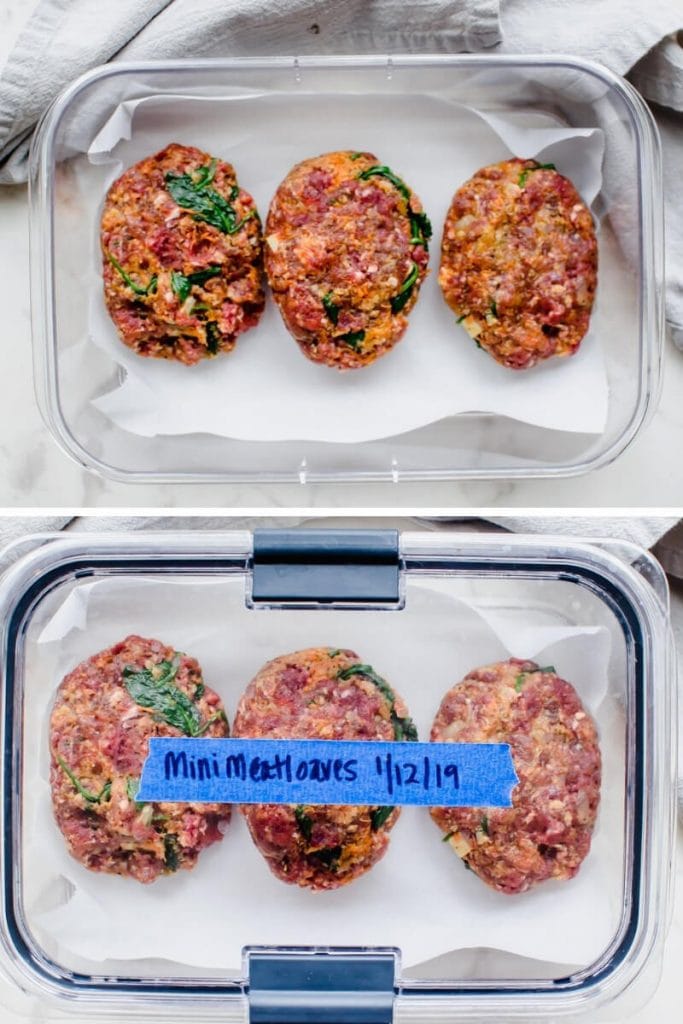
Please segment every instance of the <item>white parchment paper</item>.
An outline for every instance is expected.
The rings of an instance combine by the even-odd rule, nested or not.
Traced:
[[[450,580],[409,584],[405,609],[399,612],[325,611],[253,611],[245,608],[243,579],[219,581],[106,580],[82,584],[54,602],[27,647],[23,853],[24,905],[27,922],[39,942],[60,962],[98,965],[111,960],[131,962],[131,971],[152,957],[207,970],[238,970],[244,944],[388,945],[400,947],[407,970],[452,950],[482,946],[564,964],[587,965],[604,950],[615,933],[622,912],[624,727],[619,697],[624,684],[610,675],[611,632],[603,626],[577,626],[540,603],[524,617],[518,609],[483,607],[454,595]],[[575,880],[545,884],[520,897],[507,897],[491,890],[460,864],[423,808],[404,808],[384,859],[359,880],[336,892],[313,893],[284,884],[273,876],[252,843],[237,810],[224,839],[203,853],[196,868],[143,886],[133,880],[90,873],[71,858],[52,817],[49,786],[48,719],[53,696],[63,675],[83,659],[133,632],[157,637],[199,658],[207,683],[220,693],[230,719],[244,687],[266,660],[288,651],[315,645],[351,647],[385,676],[406,699],[422,739],[428,738],[431,722],[445,692],[472,667],[514,655],[552,665],[574,684],[599,725],[604,765],[603,797],[591,851]]]
[[[607,420],[608,388],[600,337],[609,316],[600,289],[589,332],[576,355],[517,373],[500,366],[476,347],[444,302],[437,280],[442,225],[455,189],[483,165],[516,155],[553,163],[573,180],[586,203],[593,205],[600,192],[604,137],[599,129],[565,128],[549,115],[532,111],[494,116],[432,95],[274,95],[244,91],[221,97],[154,96],[120,103],[88,147],[89,161],[106,169],[105,188],[127,167],[172,141],[195,145],[234,163],[240,182],[254,195],[263,219],[276,188],[294,164],[307,157],[342,148],[369,150],[399,173],[421,198],[435,230],[430,249],[430,269],[404,338],[392,352],[368,368],[343,374],[307,361],[285,329],[270,295],[260,325],[239,338],[235,352],[193,367],[140,357],[121,344],[103,302],[97,225],[93,225],[90,283],[89,337],[120,366],[123,376],[117,387],[92,402],[110,420],[130,432],[144,436],[207,433],[245,440],[303,440],[353,443],[395,436],[462,412],[487,412],[566,432],[601,433]]]

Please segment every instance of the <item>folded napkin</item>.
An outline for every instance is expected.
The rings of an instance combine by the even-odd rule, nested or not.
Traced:
[[[667,37],[632,68],[628,77],[638,90],[651,101],[678,111],[683,111],[683,30]]]
[[[683,38],[683,0],[573,0],[503,0],[501,15],[502,39],[500,51],[514,53],[545,53],[562,52],[596,60],[621,75],[626,75],[647,100],[659,105],[653,109],[662,136],[666,238],[666,312],[668,325],[677,347],[683,350],[683,178]]]
[[[647,54],[667,37],[683,27],[683,4],[678,0],[605,0],[503,0],[501,12],[502,52],[535,53],[566,53],[597,61],[624,76]]]
[[[489,517],[490,521],[515,533],[544,534],[576,536],[601,540],[607,538],[613,541],[622,541],[635,544],[642,548],[649,549],[679,524],[679,518],[662,516],[618,517],[614,516],[606,517],[585,515],[569,516],[560,514],[540,517],[536,516],[513,516]],[[683,540],[683,528],[680,535]]]
[[[26,181],[29,138],[41,114],[62,88],[86,70],[111,60],[141,60],[256,55],[437,50],[448,51],[476,50],[493,45],[500,40],[498,0],[417,0],[409,5],[401,0],[231,0],[230,4],[207,0],[67,0],[40,0],[19,38],[0,77],[0,184]]]
[[[667,37],[636,64],[629,74],[629,78],[636,88],[655,105],[654,110],[662,139],[664,160],[664,190],[666,206],[667,316],[674,341],[679,349],[683,350],[683,80],[683,30]],[[683,0],[680,0],[679,22],[683,22]]]

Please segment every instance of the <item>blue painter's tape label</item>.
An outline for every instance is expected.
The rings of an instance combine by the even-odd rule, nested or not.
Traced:
[[[511,806],[511,791],[518,782],[508,744],[429,743],[408,742],[297,740],[151,738],[136,801],[197,802],[365,805],[406,805],[500,807]]]

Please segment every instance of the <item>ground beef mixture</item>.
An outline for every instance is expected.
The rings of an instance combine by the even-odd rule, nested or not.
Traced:
[[[506,894],[518,894],[547,879],[572,879],[588,854],[600,796],[601,760],[596,727],[571,684],[560,678],[552,666],[539,668],[534,662],[513,659],[473,670],[445,695],[431,730],[432,742],[509,743],[519,783],[514,789],[511,808],[433,808],[430,813],[453,849],[478,876],[495,889]]]
[[[383,679],[352,650],[313,648],[278,657],[264,666],[247,688],[239,704],[234,723],[235,737],[349,740],[413,740],[418,737],[404,702]],[[388,847],[390,831],[399,816],[398,807],[242,805],[241,809],[254,841],[274,874],[283,881],[316,890],[335,889],[362,875],[382,857]]]
[[[105,201],[101,224],[105,302],[122,341],[141,355],[175,360],[190,365],[234,348],[237,337],[258,322],[265,302],[262,280],[262,242],[260,222],[253,198],[237,185],[233,167],[193,147],[172,144],[125,171],[110,188]]]
[[[592,216],[571,182],[550,164],[540,164],[533,160],[512,159],[482,168],[457,191],[448,212],[443,235],[439,283],[447,302],[468,334],[498,362],[512,369],[525,369],[553,356],[567,356],[575,353],[588,329],[597,283],[597,244]]]
[[[388,352],[404,334],[427,267],[431,227],[417,196],[394,172],[370,153],[341,151],[306,160],[293,168],[279,187],[271,203],[266,226],[265,262],[268,279],[286,326],[310,360],[343,370],[366,366]]]
[[[217,804],[137,803],[135,798],[150,736],[191,736],[226,737],[230,731],[219,696],[204,684],[198,661],[156,640],[131,636],[74,668],[60,684],[50,718],[51,784],[54,815],[73,857],[93,871],[129,876],[146,883],[180,868],[193,868],[202,849],[221,839],[230,818],[230,806]]]

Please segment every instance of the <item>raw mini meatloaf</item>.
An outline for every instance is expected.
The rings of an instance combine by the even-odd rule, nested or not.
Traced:
[[[286,326],[310,360],[343,370],[366,366],[389,351],[404,334],[426,270],[431,227],[418,198],[400,178],[371,154],[341,150],[298,163],[278,188],[271,204],[266,225],[265,265],[268,279]]]
[[[156,640],[131,636],[88,659],[71,671],[59,686],[50,721],[51,785],[54,814],[72,855],[90,870],[129,876],[146,883],[180,868],[193,868],[202,849],[221,839],[230,818],[230,806],[217,804],[137,803],[135,798],[150,736],[226,737],[230,732],[219,696],[204,684],[198,661]]]
[[[595,724],[583,707],[574,687],[558,676],[552,666],[541,668],[533,662],[513,659],[474,670],[445,695],[431,730],[432,742],[508,743],[519,782],[512,792],[512,808],[433,808],[430,812],[452,848],[479,877],[501,893],[518,894],[547,879],[572,879],[589,851],[599,802],[601,775],[601,759]]]
[[[597,284],[597,245],[592,216],[572,183],[550,164],[540,164],[533,160],[512,159],[482,168],[457,191],[448,210],[443,234],[439,282],[446,301],[470,336],[501,365],[522,370],[553,356],[567,356],[575,353],[588,329]]]
[[[141,355],[175,360],[188,365],[234,348],[237,337],[258,322],[264,306],[261,227],[253,198],[238,186],[233,167],[193,147],[172,144],[128,169],[110,188],[105,201],[101,224],[105,302],[122,341]]]
[[[349,740],[416,740],[417,734],[403,701],[380,676],[353,651],[327,648],[314,648],[279,657],[265,665],[250,683],[239,704],[234,723],[235,737]],[[389,844],[389,833],[399,815],[398,808],[359,806],[302,806],[266,804],[241,806],[253,839],[274,874],[283,881],[316,890],[335,889],[362,875],[382,857]]]

